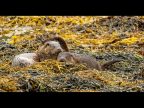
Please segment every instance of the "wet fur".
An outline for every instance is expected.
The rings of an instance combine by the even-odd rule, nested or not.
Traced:
[[[68,52],[62,52],[60,53],[59,54],[57,58],[58,61],[60,62],[75,63],[73,64],[79,63],[84,64],[89,68],[100,70],[104,70],[108,68],[107,67],[115,63],[120,61],[121,60],[116,60],[110,61],[102,65],[101,65],[95,60],[97,59],[92,56],[84,54],[80,54]]]
[[[63,38],[56,36],[53,37],[48,40],[47,41],[54,41],[59,42],[59,43],[61,47],[64,51],[69,52],[69,50],[67,44]],[[46,42],[46,40],[44,41],[45,42]]]
[[[37,51],[36,50],[37,58],[35,58],[35,60],[40,62],[41,61],[48,59],[55,59],[56,60],[59,53],[64,51],[61,47],[59,43],[54,41],[49,41],[45,42],[45,44],[43,46],[39,47]]]
[[[63,51],[64,51],[59,43],[59,42],[48,40],[50,41],[47,41],[43,44],[45,45],[40,46],[36,52],[32,53],[26,53],[20,54],[15,56],[12,62],[12,66],[16,66],[23,67],[31,65],[37,62],[39,62],[43,61],[47,59],[54,59],[56,60],[59,53]]]

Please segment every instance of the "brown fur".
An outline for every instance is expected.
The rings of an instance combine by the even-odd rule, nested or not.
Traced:
[[[59,53],[63,51],[65,51],[61,48],[61,44],[60,46],[59,42],[53,41],[48,41],[43,44],[45,45],[40,46],[36,52],[32,53],[26,53],[20,54],[15,56],[12,62],[13,67],[14,66],[18,66],[23,67],[31,65],[35,63],[35,62],[39,62],[43,61],[47,59],[54,59],[56,60]]]
[[[73,64],[78,63],[87,64],[85,65],[89,68],[91,68],[99,70],[103,70],[107,69],[107,67],[115,63],[121,61],[119,60],[114,60],[106,63],[102,65],[99,64],[93,56],[81,54],[74,53],[68,52],[63,52],[59,53],[59,54],[57,58],[57,60],[61,62],[64,62],[75,63]]]
[[[60,44],[62,49],[67,52],[69,51],[67,44],[63,38],[56,36],[53,37],[48,40],[47,41],[56,41],[60,43],[58,44]],[[46,42],[46,40],[44,41]]]
[[[63,51],[64,51],[61,47],[58,42],[52,41],[49,41],[45,42],[43,46],[40,46],[36,52],[37,56],[35,59],[37,61],[42,61],[48,59],[55,59],[56,60],[59,53]],[[53,42],[55,43],[50,43]]]

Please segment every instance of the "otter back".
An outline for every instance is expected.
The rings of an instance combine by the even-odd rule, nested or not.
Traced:
[[[34,59],[36,56],[36,54],[34,53],[22,53],[24,54],[20,54],[16,56],[15,56],[12,62],[12,66],[16,66],[23,67],[31,65],[35,63]]]
[[[57,58],[58,61],[63,62],[79,63],[85,64],[88,68],[93,68],[98,70],[102,70],[101,69],[100,65],[99,65],[94,57],[89,55],[81,54],[74,53],[68,52],[63,52],[59,53],[59,54]]]
[[[63,62],[77,63],[86,64],[87,67],[90,68],[100,70],[104,70],[108,68],[108,66],[109,66],[117,62],[122,61],[120,60],[114,60],[107,62],[102,65],[101,65],[95,60],[97,59],[92,56],[83,54],[72,53],[70,52],[62,52],[60,53],[59,54],[57,58],[58,61]]]

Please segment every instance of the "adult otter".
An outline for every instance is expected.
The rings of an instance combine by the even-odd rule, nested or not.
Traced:
[[[59,54],[57,58],[58,61],[60,62],[75,63],[80,63],[84,64],[89,68],[91,68],[99,70],[103,70],[107,69],[107,67],[117,62],[122,61],[120,60],[116,60],[110,61],[102,65],[99,64],[93,56],[82,54],[73,53],[69,52],[63,52],[59,53]]]
[[[20,54],[15,56],[12,62],[12,66],[16,66],[23,67],[31,65],[37,62],[39,62],[43,61],[47,59],[54,59],[56,60],[59,53],[64,51],[68,51],[68,48],[64,40],[60,37],[54,37],[50,39],[45,41],[44,44],[45,45],[40,46],[36,52],[32,53],[26,53]]]

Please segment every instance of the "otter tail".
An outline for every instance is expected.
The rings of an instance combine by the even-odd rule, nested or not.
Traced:
[[[67,45],[64,39],[60,37],[56,36],[52,38],[49,40],[54,41],[58,41],[62,48],[63,49],[67,52],[69,52],[68,46]]]
[[[114,60],[107,62],[104,64],[103,64],[101,68],[103,69],[101,70],[103,70],[107,69],[110,65],[114,64],[114,63],[122,61],[123,60]]]

